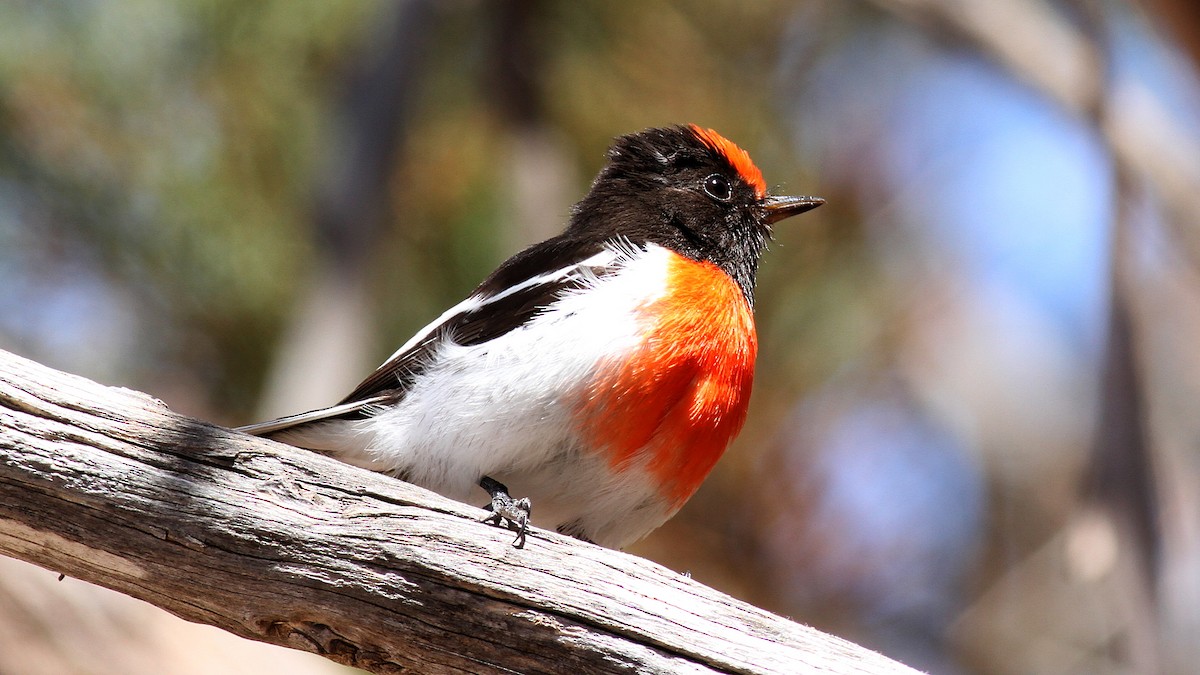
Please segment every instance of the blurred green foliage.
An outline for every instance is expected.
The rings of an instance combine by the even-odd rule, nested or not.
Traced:
[[[3,217],[38,221],[40,244],[67,240],[96,263],[107,283],[132,304],[139,324],[129,354],[96,354],[98,360],[118,359],[130,384],[146,388],[164,371],[183,375],[206,388],[203,398],[217,416],[246,419],[274,340],[317,255],[310,220],[314,179],[339,139],[331,133],[330,116],[349,63],[370,43],[381,8],[378,3],[317,1],[244,3],[212,0],[193,3],[9,3],[0,12],[0,165],[16,203]],[[611,137],[651,125],[695,121],[717,128],[747,146],[774,180],[794,159],[769,138],[776,132],[767,98],[781,25],[770,20],[782,3],[578,3],[548,3],[538,18],[542,122],[557,130],[582,178],[594,174]],[[441,3],[418,103],[391,181],[391,230],[370,259],[385,347],[456,300],[511,251],[498,230],[509,183],[503,174],[507,130],[492,101],[487,3]],[[587,188],[581,181],[571,202]]]

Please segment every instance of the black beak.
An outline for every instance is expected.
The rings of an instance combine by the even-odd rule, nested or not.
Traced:
[[[769,196],[764,201],[766,213],[766,223],[772,224],[789,217],[812,210],[825,203],[824,199],[818,197],[800,196]]]

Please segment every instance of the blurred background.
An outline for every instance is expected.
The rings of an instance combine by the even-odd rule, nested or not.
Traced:
[[[232,426],[334,402],[413,332],[460,299],[505,257],[559,230],[617,134],[687,121],[714,127],[749,151],[777,191],[825,196],[827,206],[781,226],[761,269],[757,313],[762,348],[748,428],[681,514],[631,550],[738,597],[934,673],[1187,673],[1200,661],[1200,91],[1200,6],[1192,0],[729,0],[654,2],[498,0],[129,2],[5,2],[0,17],[0,347],[70,372],[152,393],[179,411]],[[331,662],[185,623],[150,606],[22,563],[0,559],[0,673],[339,673]]]

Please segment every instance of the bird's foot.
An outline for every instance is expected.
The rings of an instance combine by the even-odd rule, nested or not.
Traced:
[[[514,548],[523,548],[531,512],[531,500],[527,497],[514,500],[509,494],[507,486],[485,475],[478,484],[488,492],[491,498],[491,503],[484,507],[493,512],[482,521],[499,527],[505,527],[518,533],[513,543]]]

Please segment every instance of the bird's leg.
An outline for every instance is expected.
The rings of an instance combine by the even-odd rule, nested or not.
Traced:
[[[527,497],[515,500],[510,496],[507,486],[485,475],[479,482],[480,487],[487,491],[491,498],[491,503],[485,507],[494,512],[482,521],[500,527],[504,527],[504,520],[508,521],[507,528],[518,533],[512,545],[517,548],[523,548],[526,537],[526,533],[531,512],[531,500]]]

